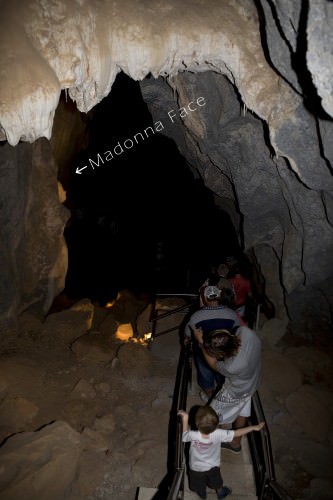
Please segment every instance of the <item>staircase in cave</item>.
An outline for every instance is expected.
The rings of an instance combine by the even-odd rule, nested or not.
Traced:
[[[232,494],[226,498],[237,500],[253,500],[257,499],[255,485],[252,463],[247,438],[243,436],[242,441],[242,450],[240,454],[235,454],[227,450],[221,450],[221,470],[224,484],[232,489]],[[171,333],[155,339],[153,344],[152,351],[158,356],[166,357],[170,356],[174,359],[179,356],[179,345],[178,336]],[[195,382],[196,374],[194,368],[192,386],[187,398],[187,410],[194,406],[203,404],[199,397],[199,388]],[[156,488],[144,487],[139,487],[136,500],[153,500],[158,490]],[[187,475],[185,481],[184,500],[198,500],[198,496],[189,490]],[[212,500],[217,498],[215,491],[207,489],[207,500]]]
[[[252,463],[248,442],[246,436],[242,438],[242,450],[240,454],[235,454],[225,449],[221,450],[221,471],[223,479],[225,485],[232,489],[232,494],[227,497],[231,499],[246,500],[253,500],[257,499]],[[200,389],[194,382],[191,393],[188,396],[188,408],[202,403],[198,395]],[[185,482],[185,489],[184,500],[198,500],[198,496],[189,490],[187,476]],[[217,498],[215,491],[207,489],[207,500],[212,500]]]

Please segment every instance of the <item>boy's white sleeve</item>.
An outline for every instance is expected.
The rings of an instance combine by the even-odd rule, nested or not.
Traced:
[[[190,323],[187,323],[186,327],[185,325],[185,329],[184,333],[185,337],[190,338],[191,336],[191,332]]]
[[[218,429],[220,441],[223,442],[231,442],[234,438],[234,431],[232,430]]]
[[[190,431],[184,431],[182,435],[182,441],[185,442],[190,442],[191,440]]]

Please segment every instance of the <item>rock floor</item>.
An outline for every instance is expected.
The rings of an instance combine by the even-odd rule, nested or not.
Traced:
[[[94,307],[87,300],[67,310],[50,315],[46,321],[41,321],[31,311],[22,315],[17,337],[3,338],[1,342],[0,369],[0,496],[3,500],[59,500],[67,498],[71,500],[134,500],[139,486],[155,489],[163,480],[167,471],[167,450],[169,419],[179,354],[179,342],[169,341],[171,335],[178,336],[177,331],[160,336],[159,341],[150,346],[121,340],[115,335],[119,324],[133,324],[133,317],[142,312],[139,323],[141,329],[149,328],[145,305],[124,294],[121,306],[106,310]],[[271,319],[259,333],[263,340],[263,380],[260,392],[272,439],[278,480],[295,499],[333,499],[332,415],[333,411],[332,378],[332,351],[305,345],[293,345],[284,338],[268,342],[267,338],[283,325]],[[180,313],[175,317],[168,317],[161,328],[165,329],[182,321],[184,316]],[[164,308],[173,307],[169,302]]]

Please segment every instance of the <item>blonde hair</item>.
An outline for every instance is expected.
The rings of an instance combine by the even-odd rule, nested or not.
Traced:
[[[199,431],[203,434],[209,434],[213,432],[217,427],[219,423],[219,418],[214,409],[209,406],[200,406],[197,411],[195,417],[195,423]]]

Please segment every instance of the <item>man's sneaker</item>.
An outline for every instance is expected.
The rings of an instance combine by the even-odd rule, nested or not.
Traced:
[[[222,499],[226,497],[227,496],[232,493],[232,492],[231,488],[227,487],[228,486],[223,486],[221,491],[219,492],[217,492],[217,497],[218,499]]]
[[[232,447],[229,442],[222,442],[221,444],[221,448],[226,449],[236,454],[239,454],[241,451],[241,446],[236,447]]]
[[[199,396],[202,402],[206,404],[209,400],[209,396],[207,394],[204,390],[200,390],[199,392]]]

